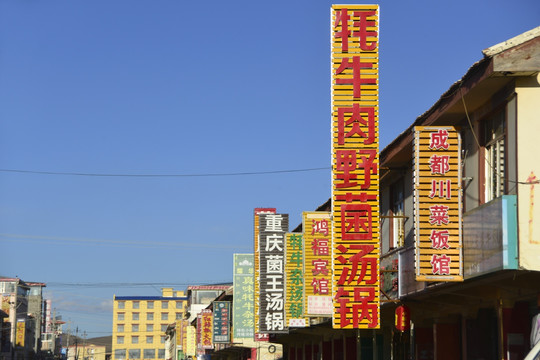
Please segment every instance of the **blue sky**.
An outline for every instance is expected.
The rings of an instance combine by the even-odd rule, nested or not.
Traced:
[[[0,0],[0,239],[2,251],[0,275],[48,283],[46,292],[57,312],[91,337],[112,333],[112,295],[157,295],[164,284],[177,284],[177,290],[195,284],[232,281],[232,254],[252,252],[254,207],[276,207],[278,212],[290,214],[291,228],[300,223],[301,212],[313,210],[330,197],[330,26],[328,1],[252,1],[108,0],[76,1]],[[380,1],[380,136],[382,149],[426,110],[482,56],[482,50],[540,25],[540,3],[536,0],[447,1]],[[65,174],[152,175],[192,175],[258,173],[266,174],[216,176],[94,176]],[[279,170],[310,170],[271,173]]]

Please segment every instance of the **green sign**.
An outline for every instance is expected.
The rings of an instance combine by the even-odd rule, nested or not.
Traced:
[[[233,338],[237,339],[242,338],[254,338],[254,254],[234,254],[233,299]]]

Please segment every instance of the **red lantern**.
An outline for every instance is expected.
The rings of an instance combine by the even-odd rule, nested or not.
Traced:
[[[410,329],[410,310],[407,306],[403,305],[401,305],[396,308],[395,315],[395,325],[397,330],[402,331],[406,331]]]

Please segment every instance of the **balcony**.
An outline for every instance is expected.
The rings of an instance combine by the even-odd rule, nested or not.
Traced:
[[[503,195],[463,215],[463,261],[464,267],[463,271],[465,280],[502,270],[518,270],[517,204],[515,195]],[[419,282],[415,281],[415,268],[414,247],[410,247],[399,251],[399,297],[410,295],[424,290],[433,283]]]
[[[518,247],[517,224],[517,207],[515,195],[503,195],[465,214],[463,218],[464,274],[465,279],[471,278],[500,270],[513,270],[518,269]]]

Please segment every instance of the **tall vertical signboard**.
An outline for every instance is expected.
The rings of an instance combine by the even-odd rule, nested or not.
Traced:
[[[286,277],[286,295],[285,299],[286,311],[286,324],[290,327],[306,327],[308,322],[304,315],[304,259],[303,255],[304,241],[301,233],[286,233],[286,264],[285,269]]]
[[[233,310],[232,314],[233,318],[233,339],[254,339],[254,283],[253,279],[254,275],[254,254],[234,254],[233,299]]]
[[[379,328],[380,295],[378,274],[380,250],[379,243],[379,153],[378,119],[379,55],[379,9],[378,5],[333,5],[331,9],[331,68],[332,90],[331,98],[332,124],[332,191],[334,292],[333,297],[333,329],[370,329]]]
[[[332,316],[333,312],[332,295],[332,244],[331,214],[327,212],[303,212],[303,227],[305,242],[304,252],[305,270],[305,290],[306,316]]]
[[[462,193],[461,186],[461,140],[459,132],[453,127],[414,127],[414,203],[416,266],[416,281],[463,281],[463,270],[461,216]]]
[[[288,232],[288,214],[261,214],[259,224],[260,234],[260,310],[259,331],[262,333],[288,333],[288,328],[286,323],[285,308],[285,233]]]
[[[231,343],[230,334],[230,301],[214,301],[213,306],[213,343]]]
[[[213,349],[213,317],[212,310],[208,309],[203,309],[201,312],[201,339],[202,349]]]
[[[254,251],[255,255],[254,274],[254,304],[255,326],[255,341],[268,341],[269,337],[268,333],[261,333],[259,329],[260,319],[260,301],[259,303],[260,295],[260,235],[259,230],[260,216],[263,214],[276,214],[276,208],[254,208]]]

